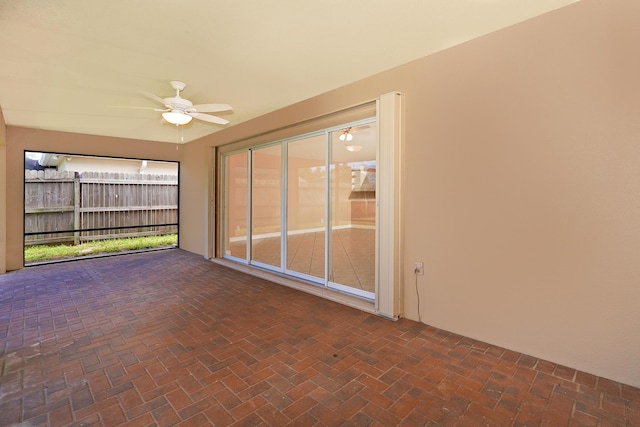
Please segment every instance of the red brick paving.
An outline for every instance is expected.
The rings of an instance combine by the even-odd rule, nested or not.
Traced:
[[[36,267],[0,275],[0,426],[119,426],[204,426],[208,425],[263,426],[416,426],[640,426],[640,389],[406,320],[393,322],[228,269],[180,249]]]

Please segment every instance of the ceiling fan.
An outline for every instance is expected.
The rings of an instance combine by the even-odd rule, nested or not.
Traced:
[[[144,96],[165,106],[167,109],[155,109],[155,111],[161,111],[164,119],[169,123],[177,126],[189,124],[193,118],[212,123],[224,125],[230,122],[217,116],[203,113],[218,112],[233,110],[231,106],[227,104],[203,104],[193,105],[192,102],[180,96],[180,92],[186,87],[186,83],[179,81],[170,81],[172,88],[177,91],[174,97],[163,98],[147,92],[141,92]]]

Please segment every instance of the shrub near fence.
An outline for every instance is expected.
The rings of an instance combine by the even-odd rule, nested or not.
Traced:
[[[25,245],[60,243],[71,243],[76,244],[91,240],[102,240],[112,238],[172,234],[177,232],[177,226],[164,224],[178,224],[178,184],[176,175],[125,174],[120,173],[86,172],[79,174],[73,172],[48,169],[43,171],[25,170],[25,233],[44,233],[25,236]],[[52,233],[50,232],[70,230],[64,233]],[[106,230],[86,231],[89,229],[104,229]]]

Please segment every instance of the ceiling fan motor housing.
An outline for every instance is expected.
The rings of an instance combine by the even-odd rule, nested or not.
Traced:
[[[172,97],[170,98],[165,98],[164,100],[167,107],[171,109],[186,111],[188,109],[193,106],[192,102],[183,98],[179,97]]]

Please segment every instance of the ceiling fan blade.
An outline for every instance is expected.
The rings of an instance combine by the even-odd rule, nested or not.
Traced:
[[[157,96],[153,94],[146,92],[140,92],[141,94],[150,99],[157,102],[163,104],[161,105],[166,105],[166,103],[164,99]]]
[[[187,114],[194,118],[208,122],[218,124],[224,125],[228,123],[229,123],[228,120],[223,119],[219,117],[207,114],[204,114],[196,112],[189,112],[185,113]]]
[[[191,108],[195,110],[197,112],[215,112],[228,111],[233,109],[230,105],[226,104],[201,104],[197,105],[193,105]]]

